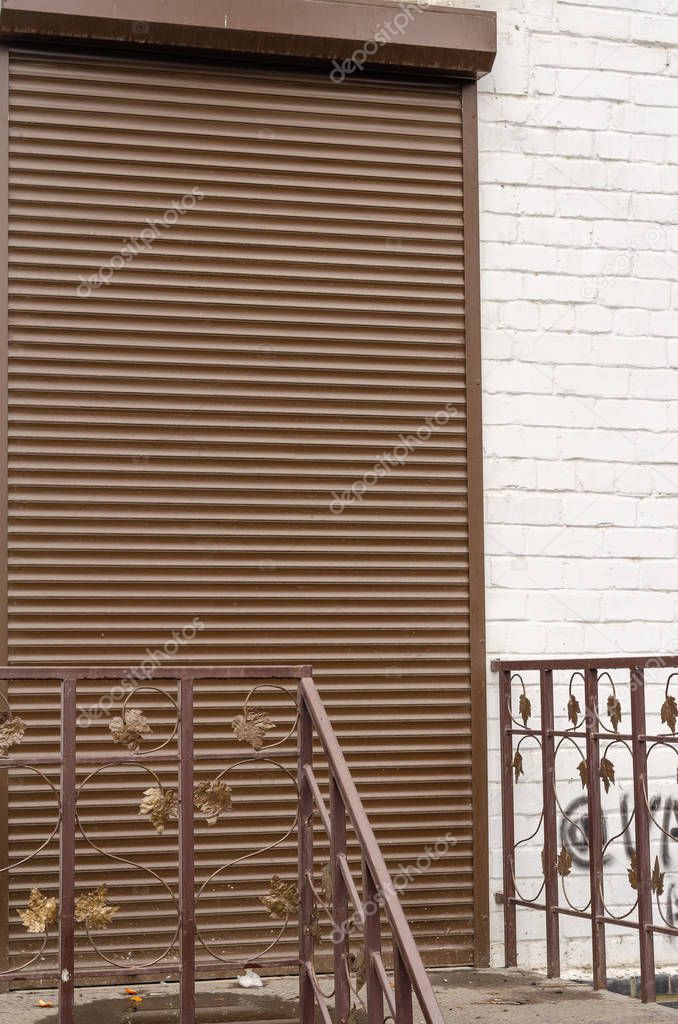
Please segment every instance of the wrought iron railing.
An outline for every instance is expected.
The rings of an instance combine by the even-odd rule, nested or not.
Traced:
[[[653,756],[659,751],[678,756],[678,707],[671,688],[678,685],[678,657],[499,660],[491,666],[500,676],[500,707],[503,831],[503,884],[505,965],[517,966],[517,908],[539,909],[545,916],[547,973],[553,978],[560,975],[560,923],[563,916],[590,921],[591,958],[594,989],[606,988],[606,928],[630,929],[638,934],[642,1001],[655,1001],[655,940],[660,936],[678,937],[672,908],[662,901],[671,869],[671,850],[678,837],[665,812],[661,814],[662,796],[651,796],[650,776],[664,782],[677,774],[675,762],[652,775]],[[515,798],[536,774],[540,788],[539,806],[533,811],[537,821],[516,837],[516,817],[525,817],[529,801]],[[526,894],[519,864],[520,857],[541,844],[541,877],[531,877],[533,891]],[[563,787],[575,784],[585,791],[585,815],[577,817],[563,798]],[[577,899],[571,893],[575,860],[582,866],[588,859],[588,878],[585,896]],[[619,800],[619,828],[608,829],[607,822],[613,815],[609,800],[625,777],[628,783]],[[609,863],[615,848],[621,852],[621,870],[614,874]],[[619,882],[629,889],[626,901]],[[646,708],[651,693],[653,707]]]
[[[194,1024],[196,977],[219,970],[227,975],[241,969],[299,970],[301,1024],[312,1024],[317,1007],[325,1024],[351,1024],[362,1009],[370,1024],[413,1023],[412,992],[416,993],[427,1024],[442,1024],[442,1017],[395,890],[308,666],[150,668],[140,685],[117,685],[130,679],[128,667],[0,667],[0,772],[7,778],[18,769],[34,773],[54,795],[57,816],[34,850],[0,860],[0,881],[6,881],[0,910],[8,911],[7,877],[19,868],[24,878],[53,840],[59,845],[59,877],[44,886],[39,869],[28,900],[18,912],[30,947],[21,963],[0,963],[0,983],[55,983],[59,994],[59,1024],[73,1024],[74,986],[98,979],[128,981],[131,973],[146,978],[176,976],[179,980],[179,1021]],[[238,960],[223,956],[200,927],[201,901],[215,881],[253,857],[268,856],[275,866],[275,852],[296,833],[298,842],[299,885],[273,875],[269,890],[258,897],[273,921],[273,935],[261,949]],[[229,815],[236,770],[255,763],[280,772],[294,791],[294,817],[277,838],[260,844],[255,836],[252,850],[231,856],[197,882],[195,870],[195,819],[213,824]],[[77,850],[83,846],[93,851],[100,865],[108,861],[149,874],[177,913],[166,946],[143,962],[116,957],[99,942],[114,922],[119,909],[106,883],[87,891],[76,879]],[[176,825],[179,867],[175,884],[146,864],[137,863],[128,852],[103,849],[90,830],[82,799],[102,773],[131,768],[148,778],[138,795],[138,812],[151,836]],[[235,742],[246,749],[233,758],[225,738],[217,760],[227,764],[199,782],[195,773],[213,772],[214,750],[202,751],[194,745],[195,685],[228,682],[246,686],[245,702],[231,723]],[[30,686],[31,680],[60,684],[60,744],[42,755],[31,736],[31,725],[12,709],[10,682]],[[79,740],[78,687],[99,681],[122,695],[106,730],[107,743],[122,748],[118,755]],[[269,737],[275,723],[260,706],[264,693],[289,701],[289,721],[280,740]],[[166,737],[158,742],[146,713],[151,696],[170,710]],[[329,840],[330,860],[319,873],[314,829],[319,820]],[[391,984],[381,943],[382,910],[392,936],[393,980]],[[362,884],[355,882],[348,855],[347,827],[353,829],[355,853],[363,866]],[[286,956],[275,950],[295,925],[299,932],[299,956]],[[329,932],[334,988],[325,993],[323,940]],[[75,936],[85,936],[96,963],[79,963]],[[319,742],[325,764],[317,777],[313,765],[314,736]],[[53,966],[43,957],[54,932],[59,934]],[[166,781],[169,768],[175,773],[175,786]]]
[[[301,969],[300,1024],[314,1024],[316,1005],[325,1024],[332,1024],[327,995],[323,991],[314,966],[314,936],[318,902],[324,902],[315,885],[313,823],[315,810],[331,842],[330,876],[332,893],[327,908],[331,919],[333,948],[335,1020],[340,1023],[354,1020],[358,1007],[366,1012],[368,1024],[383,1024],[386,1015],[396,1024],[413,1024],[413,990],[427,1024],[442,1024],[444,1020],[393,883],[337,739],[312,678],[306,675],[300,683],[299,757],[300,814],[299,881],[301,916],[300,953]],[[329,769],[329,809],[323,798],[313,768],[313,733],[319,738]],[[361,898],[348,865],[346,831],[348,818],[359,844],[363,881]],[[394,981],[392,986],[382,956],[381,911],[382,907],[391,936]],[[352,957],[349,936],[356,924],[362,932],[361,956],[357,965]],[[368,997],[364,1004],[355,977],[365,973]]]

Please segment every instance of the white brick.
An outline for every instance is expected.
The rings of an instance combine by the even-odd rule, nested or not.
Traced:
[[[559,95],[566,96],[601,98],[617,100],[626,100],[630,98],[631,88],[629,76],[624,74],[595,68],[591,70],[580,71],[566,70],[558,70],[557,75],[557,85]]]
[[[612,329],[613,317],[613,312],[610,310],[593,303],[583,306],[578,306],[575,313],[577,329],[583,331],[590,333],[604,333],[608,332]]]
[[[593,10],[585,5],[565,4],[559,4],[557,11],[557,23],[560,30],[577,36],[585,36],[588,40],[595,36],[602,40],[616,39],[621,40],[627,40],[631,37],[632,19],[628,13],[617,12],[612,10],[600,11]]]
[[[671,295],[671,289],[668,283],[656,281],[648,281],[634,287],[632,282],[623,278],[610,280],[602,291],[600,299],[606,306],[616,307],[637,308],[651,310],[665,309],[669,306]]]
[[[601,42],[598,46],[595,60],[591,63],[592,67],[603,67],[607,69],[652,74],[661,74],[668,66],[667,51],[651,45],[642,46],[637,43],[630,45],[603,43]]]
[[[575,394],[597,398],[604,397],[625,397],[629,392],[632,371],[622,368],[602,368],[592,367],[588,369],[569,366],[559,366],[554,371],[554,387],[557,393]]]
[[[633,142],[633,138],[630,134],[626,134],[618,131],[607,131],[603,133],[597,133],[595,143],[596,155],[604,159],[623,160],[629,159],[631,155]]]
[[[591,526],[601,527],[608,526],[634,526],[636,521],[636,503],[629,498],[583,495],[566,495],[563,499],[563,509],[564,523],[568,525]]]
[[[594,145],[594,137],[593,133],[582,131],[570,130],[561,130],[555,134],[555,152],[560,155],[564,156],[581,157],[588,157],[593,155]]]

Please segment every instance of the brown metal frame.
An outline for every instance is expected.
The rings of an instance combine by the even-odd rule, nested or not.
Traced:
[[[327,910],[333,930],[335,1024],[348,1024],[359,986],[353,984],[349,945],[349,903],[362,927],[366,971],[368,1024],[383,1024],[385,1002],[395,1024],[413,1024],[412,995],[416,996],[427,1024],[445,1023],[394,886],[334,731],[313,680],[310,666],[155,668],[148,680],[177,684],[177,752],[170,751],[166,742],[147,751],[118,756],[79,754],[77,740],[77,686],[80,681],[103,680],[116,683],[124,679],[126,669],[97,666],[78,667],[0,667],[0,679],[5,681],[39,679],[60,682],[62,691],[60,754],[23,757],[18,752],[0,758],[0,768],[6,776],[12,767],[60,768],[58,823],[53,834],[59,836],[59,963],[51,968],[31,969],[47,941],[48,927],[45,923],[43,947],[20,968],[3,972],[5,981],[54,981],[59,989],[58,1024],[72,1024],[76,980],[82,978],[130,979],[130,965],[115,965],[107,957],[102,967],[79,968],[76,959],[76,834],[84,834],[78,818],[78,796],[77,767],[84,765],[91,769],[158,762],[176,765],[179,779],[178,815],[179,879],[176,901],[179,923],[175,940],[158,961],[141,969],[144,975],[179,975],[179,1024],[194,1024],[196,974],[212,964],[197,960],[196,885],[194,874],[194,765],[202,758],[213,760],[213,752],[197,753],[193,745],[193,682],[200,680],[251,680],[280,689],[279,681],[292,680],[299,686],[296,697],[289,693],[298,715],[287,738],[297,729],[298,863],[299,958],[289,959],[267,957],[274,941],[260,957],[229,966],[298,967],[300,985],[300,1019],[303,1024],[313,1024],[317,1007],[325,1024],[334,1023],[314,966],[318,913],[318,893],[314,879],[314,820],[317,813],[330,841],[330,869],[332,881]],[[363,874],[362,898],[347,861],[347,825],[349,820],[357,838]],[[329,812],[313,769],[314,737],[318,740],[329,769]],[[382,955],[381,913],[383,909],[392,936],[394,981],[391,985]],[[264,757],[267,747],[254,746],[251,758]]]
[[[472,746],[474,937],[474,962],[478,967],[489,964],[489,862],[487,776],[485,612],[483,512],[479,223],[478,216],[477,93],[475,79],[491,69],[496,49],[496,14],[440,8],[423,12],[407,42],[383,47],[370,61],[370,70],[385,68],[468,77],[462,85],[462,99],[467,417],[470,634]],[[334,57],[348,56],[398,6],[394,3],[343,3],[318,0],[272,0],[253,6],[249,0],[237,0],[229,5],[229,29],[220,29],[224,9],[210,0],[188,8],[179,0],[161,6],[163,23],[155,19],[156,0],[135,0],[133,8],[140,21],[122,21],[109,17],[106,0],[93,13],[91,4],[79,6],[81,0],[7,0],[0,13],[0,38],[37,41],[118,44],[136,49],[158,49],[213,56],[216,49],[235,56],[303,61],[307,66]],[[7,325],[5,319],[0,346],[0,475],[7,481]],[[0,513],[0,609],[7,611],[7,506]],[[0,251],[7,252],[7,137],[2,142]],[[7,45],[0,45],[5,136],[7,103]],[[308,16],[312,9],[323,19],[323,37],[309,35]],[[8,662],[6,613],[0,629],[0,663]],[[0,964],[8,943],[0,922]],[[7,309],[6,279],[3,275],[0,297]],[[0,867],[6,854],[6,840],[0,839]],[[6,798],[0,784],[0,816]],[[4,890],[0,880],[0,910]]]
[[[678,929],[665,918],[659,900],[664,883],[658,859],[651,864],[650,828],[653,824],[666,839],[676,840],[654,817],[650,806],[648,784],[648,755],[659,745],[671,746],[678,754],[678,736],[670,721],[672,713],[670,686],[674,677],[678,677],[678,659],[675,655],[622,658],[496,660],[491,669],[499,674],[502,789],[503,883],[505,966],[517,966],[517,907],[539,910],[546,915],[547,975],[554,978],[560,975],[559,930],[560,914],[590,921],[594,989],[606,988],[605,925],[629,928],[638,932],[642,1002],[656,1000],[654,935],[678,936]],[[610,911],[604,899],[604,856],[610,841],[603,836],[600,787],[606,777],[602,760],[616,743],[624,746],[632,758],[634,810],[622,831],[612,839],[625,837],[633,820],[635,845],[628,873],[630,885],[638,893],[634,905],[621,916]],[[582,753],[581,743],[585,744],[584,762],[587,794],[590,899],[586,907],[575,907],[566,895],[564,880],[569,873],[567,849],[558,850],[556,757],[561,744],[570,742]],[[526,739],[536,742],[540,750],[543,803],[540,819],[533,834],[516,842],[514,823],[514,794],[522,769],[521,745]],[[517,892],[515,853],[518,846],[535,837],[543,827],[543,882],[537,894],[528,899]],[[618,700],[615,682],[610,673],[616,670],[629,679],[631,731],[619,731],[619,720],[610,719],[611,728],[603,722],[598,689],[605,678],[613,691],[608,701]],[[645,670],[668,670],[662,721],[666,721],[666,732],[648,734],[645,705]],[[568,713],[569,728],[554,727],[553,675],[557,671],[570,673]],[[526,693],[525,674],[539,675],[540,726],[528,726],[533,710]],[[512,699],[517,681],[522,691],[523,706],[516,713]],[[653,923],[653,901],[661,923]],[[578,700],[575,687],[583,687],[583,701]],[[561,890],[566,904],[560,903]]]
[[[482,432],[482,378],[478,151],[477,84],[469,81],[462,86],[464,264],[465,288],[466,393],[469,557],[469,589],[471,692],[474,896],[474,960],[477,967],[489,966],[490,956],[487,732],[485,614],[484,529],[484,500]]]
[[[187,5],[181,0],[130,0],[125,4],[101,0],[97,5],[83,0],[4,0],[0,14],[0,37],[34,41],[58,38],[67,42],[101,42],[118,45],[176,47],[217,51],[247,58],[328,61],[349,59],[382,27],[406,7],[391,0],[361,0],[348,4],[339,0],[229,0],[226,6],[218,0],[200,0]],[[401,32],[391,29],[384,42],[369,57],[369,65],[418,70],[475,78],[491,70],[496,51],[496,13],[432,6],[420,11]]]
[[[0,253],[5,262],[5,270],[0,276],[0,665],[8,662],[8,415],[8,203],[9,100],[9,47],[0,44],[0,166]],[[6,870],[9,854],[7,828],[1,828],[0,833],[0,971],[7,969],[9,958],[8,912],[9,908],[9,893]],[[8,793],[6,776],[3,771],[0,775],[0,823],[8,821]],[[7,682],[0,679],[0,694],[6,696]],[[0,980],[0,993],[6,988]]]

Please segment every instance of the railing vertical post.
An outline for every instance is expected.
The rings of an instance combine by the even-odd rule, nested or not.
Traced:
[[[502,781],[503,880],[505,967],[517,967],[517,918],[515,901],[515,837],[513,771],[513,742],[511,732],[511,672],[501,668],[500,675],[500,714]]]
[[[544,860],[546,916],[547,970],[548,977],[560,977],[560,968],[558,901],[557,846],[557,823],[555,793],[555,762],[553,673],[552,669],[542,669],[540,673],[543,800]]]
[[[61,804],[60,853],[59,974],[58,1024],[73,1024],[74,1000],[75,936],[74,938],[76,806],[76,726],[77,710],[76,679],[67,677],[63,680],[62,695],[62,753],[60,777]]]
[[[194,871],[194,738],[193,715],[193,679],[185,678],[179,681],[179,841],[180,902],[181,924],[180,945],[181,957],[180,986],[180,1024],[194,1024],[195,1016],[195,894]]]
[[[395,1024],[413,1024],[412,984],[399,947],[396,942],[394,949],[394,974],[395,996],[397,1014]]]
[[[347,924],[348,916],[348,895],[346,885],[340,868],[339,857],[346,854],[346,813],[342,797],[333,773],[330,780],[330,798],[332,889],[333,930],[337,929],[340,934],[334,937],[333,944],[335,988],[335,1012],[337,1024],[345,1024],[351,1010],[351,994],[349,972],[349,948]]]
[[[639,936],[641,976],[641,998],[644,1003],[656,1001],[655,969],[652,924],[652,901],[648,803],[647,798],[647,758],[644,672],[641,668],[632,668],[630,680],[634,793],[637,876]]]
[[[311,719],[303,693],[299,691],[298,754],[299,823],[298,827],[299,911],[299,942],[300,974],[299,978],[300,1024],[315,1024],[315,998],[313,986],[306,965],[313,960],[313,937],[311,931],[311,924],[313,909],[313,894],[310,883],[313,872],[314,854],[313,819],[313,797],[304,769],[306,765],[313,765],[313,736]]]
[[[599,768],[600,760],[598,686],[598,674],[596,669],[587,668],[584,673],[585,685],[585,710],[589,854],[590,876],[592,947],[593,989],[607,989],[603,890],[604,881],[602,817]]]
[[[364,953],[366,969],[367,993],[367,1024],[383,1024],[384,1014],[384,1004],[381,984],[373,958],[373,954],[381,952],[381,935],[380,906],[377,886],[375,882],[369,865],[363,860],[363,891],[365,914],[364,937]]]

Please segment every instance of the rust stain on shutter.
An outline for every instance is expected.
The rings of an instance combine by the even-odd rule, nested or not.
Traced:
[[[450,832],[455,844],[409,885],[403,900],[428,963],[470,963],[473,947],[470,674],[461,99],[456,84],[354,75],[338,86],[322,72],[278,71],[17,50],[10,57],[9,655],[12,663],[137,663],[197,616],[205,625],[180,655],[192,663],[311,662],[391,868],[413,864],[426,847]],[[329,503],[450,402],[457,413],[338,516]],[[203,197],[90,294],[80,285],[194,188]],[[130,914],[130,948],[161,946],[173,924],[138,882],[138,904]],[[223,948],[255,948],[264,926],[244,908],[222,920]],[[47,813],[48,799],[36,785],[29,800],[12,799],[10,832],[22,840]],[[56,694],[45,689],[18,695],[41,721],[45,745],[56,714]],[[233,694],[208,708],[216,736],[236,703]],[[174,864],[170,840],[154,836],[154,859]],[[248,880],[252,894],[265,889],[271,870],[264,863]],[[19,942],[20,922],[12,911],[12,941]],[[55,868],[47,850],[41,871]],[[265,814],[283,814],[270,799]]]

